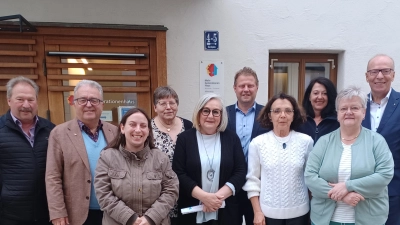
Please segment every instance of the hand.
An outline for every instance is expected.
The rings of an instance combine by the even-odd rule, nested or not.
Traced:
[[[137,225],[150,225],[150,224],[147,220],[145,216],[141,216],[143,217],[139,217],[137,220],[137,222],[140,218],[141,219],[139,224]],[[136,224],[136,221],[135,222]]]
[[[205,207],[209,210],[215,211],[219,209],[222,205],[222,200],[223,196],[220,196],[214,193],[207,193],[202,197],[201,201]],[[203,209],[204,211],[204,208]]]
[[[141,217],[137,217],[137,218],[133,224],[134,225],[139,225],[141,223],[142,219]]]
[[[335,201],[341,201],[345,195],[346,196],[349,193],[344,182],[342,182],[335,184],[331,183],[327,183],[333,188],[328,192],[328,197]]]
[[[61,218],[53,219],[52,222],[53,225],[65,225],[69,224],[68,217],[63,217]]]
[[[261,212],[254,212],[254,219],[253,221],[254,225],[266,225],[265,218],[264,214]]]
[[[214,210],[213,208],[208,208],[207,206],[203,205],[203,212],[214,212],[218,210],[219,209]]]
[[[361,195],[359,193],[353,192],[351,192],[347,194],[342,200],[344,202],[349,205],[353,206],[354,208],[358,203],[360,201],[362,201],[366,199]]]

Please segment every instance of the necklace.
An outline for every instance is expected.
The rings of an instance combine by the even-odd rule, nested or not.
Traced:
[[[349,141],[355,140],[359,135],[355,136],[354,138],[350,139],[341,138],[342,140]]]
[[[212,182],[214,178],[215,172],[216,171],[212,168],[215,151],[215,148],[216,144],[217,134],[215,134],[214,149],[213,155],[211,161],[210,159],[204,142],[203,135],[200,133],[202,140],[204,149],[206,153],[208,161],[210,168],[207,172],[207,179]]]
[[[167,131],[168,132],[170,132],[172,127],[174,126],[174,122],[173,122],[169,128],[165,125],[164,124],[159,118],[158,116],[157,118],[159,122]],[[174,121],[174,119],[172,120]]]
[[[273,131],[272,130],[273,134],[273,135],[275,139],[275,140],[282,144],[283,149],[286,149],[287,145],[286,143],[290,141],[292,134],[291,132],[290,132],[288,140],[285,142],[279,141],[277,137]]]
[[[355,136],[355,137],[350,139],[346,139],[342,137],[341,139],[345,141],[353,141],[354,140],[360,135],[361,131],[361,129],[359,133],[359,134]]]

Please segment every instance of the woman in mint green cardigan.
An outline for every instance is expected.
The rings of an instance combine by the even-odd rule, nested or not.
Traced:
[[[351,87],[339,92],[336,101],[336,106],[340,128],[320,138],[314,147],[308,159],[305,172],[305,182],[312,194],[311,207],[311,220],[314,225],[348,224],[385,224],[388,214],[388,197],[387,186],[393,176],[394,164],[390,150],[384,138],[379,134],[362,127],[361,123],[365,116],[367,97],[358,87]]]

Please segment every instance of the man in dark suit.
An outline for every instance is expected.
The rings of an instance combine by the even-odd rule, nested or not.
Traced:
[[[366,75],[366,81],[369,83],[371,90],[368,101],[365,119],[362,123],[363,126],[379,133],[384,137],[392,153],[395,165],[394,176],[391,182],[388,186],[389,194],[389,216],[386,225],[400,225],[400,150],[400,109],[398,106],[400,98],[400,93],[391,88],[391,83],[393,82],[395,74],[394,67],[394,62],[392,58],[386,55],[380,54],[370,59],[368,63]]]
[[[257,136],[268,131],[266,128],[262,128],[257,120],[256,120],[259,113],[263,106],[256,103],[255,100],[257,94],[259,81],[255,71],[248,67],[245,67],[236,73],[233,87],[237,97],[237,103],[229,106],[227,106],[228,117],[229,119],[227,129],[236,132],[240,139],[244,154],[247,162],[248,156],[248,149],[250,141]],[[238,192],[239,213],[238,218],[241,222],[244,215],[246,224],[253,224],[254,215],[250,200],[249,200],[245,191]]]

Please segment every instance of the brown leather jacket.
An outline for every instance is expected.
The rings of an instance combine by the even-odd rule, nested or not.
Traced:
[[[97,198],[101,208],[104,212],[103,220],[102,224],[113,225],[126,224],[129,219],[135,214],[138,216],[145,216],[151,219],[157,225],[170,225],[168,214],[178,199],[179,186],[179,182],[176,175],[171,168],[170,160],[166,154],[157,149],[151,149],[147,146],[142,150],[135,154],[120,147],[120,149],[109,149],[103,150],[97,165],[94,184]]]

